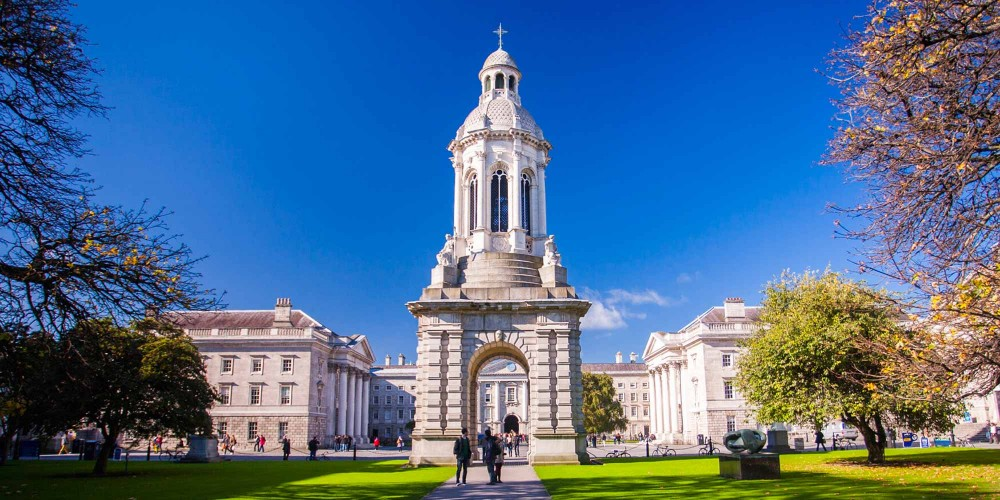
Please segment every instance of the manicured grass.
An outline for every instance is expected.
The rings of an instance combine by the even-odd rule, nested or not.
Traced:
[[[923,450],[888,450],[889,465],[877,467],[864,465],[865,452],[856,450],[825,453],[790,454],[781,456],[781,480],[738,481],[719,478],[718,457],[699,458],[687,457],[609,460],[602,466],[538,466],[535,470],[554,499],[662,497],[667,498],[901,498],[1000,498],[1000,449],[934,448]]]
[[[334,498],[367,499],[420,499],[454,473],[451,467],[404,469],[405,461],[287,461],[256,461],[209,464],[182,464],[155,462],[133,462],[129,464],[129,475],[123,475],[123,464],[109,463],[109,477],[97,478],[87,476],[94,462],[34,461],[28,460],[0,468],[0,498],[89,499],[150,499],[182,498],[186,500],[225,498]]]

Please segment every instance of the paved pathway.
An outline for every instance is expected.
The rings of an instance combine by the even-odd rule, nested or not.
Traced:
[[[531,466],[521,461],[517,463],[509,459],[502,469],[501,478],[502,484],[488,485],[489,477],[485,466],[481,462],[469,468],[467,480],[468,484],[455,486],[454,477],[450,477],[446,482],[426,496],[424,500],[469,499],[481,500],[492,499],[547,499],[551,498]]]

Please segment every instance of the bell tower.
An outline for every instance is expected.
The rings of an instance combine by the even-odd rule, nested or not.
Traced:
[[[411,464],[453,464],[452,443],[466,426],[473,438],[484,430],[479,428],[476,382],[479,371],[490,361],[502,356],[520,365],[527,374],[527,418],[520,423],[521,431],[532,436],[527,458],[530,463],[580,463],[589,462],[584,441],[579,323],[591,304],[579,298],[567,281],[567,273],[546,222],[545,175],[552,147],[529,112],[521,105],[522,73],[511,55],[501,47],[504,30],[497,29],[501,46],[487,57],[477,77],[480,89],[478,101],[448,145],[454,174],[454,216],[452,233],[446,236],[428,285],[417,300],[406,305],[418,321],[418,394]]]

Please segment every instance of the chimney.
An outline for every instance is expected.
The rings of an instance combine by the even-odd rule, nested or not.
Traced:
[[[387,366],[391,365],[391,356],[388,354],[386,354],[385,359],[385,365]]]
[[[275,307],[275,317],[273,327],[292,327],[291,318],[291,310],[292,306],[290,298],[278,298]]]
[[[635,364],[637,361],[637,355],[635,352],[631,352],[630,355],[629,360],[630,358],[630,363]]]
[[[744,299],[737,297],[726,298],[724,305],[725,317],[726,321],[733,319],[745,319],[745,308]]]
[[[623,362],[622,354],[619,350],[619,352],[617,352],[615,358],[615,362],[620,364],[621,363]]]
[[[401,365],[405,365],[405,358],[404,354],[400,353],[398,356],[398,364]]]

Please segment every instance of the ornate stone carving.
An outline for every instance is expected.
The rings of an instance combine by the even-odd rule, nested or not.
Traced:
[[[510,244],[507,235],[493,235],[491,239],[491,247],[493,251],[500,252],[510,252]]]
[[[533,251],[533,238],[529,236],[528,235],[525,239],[525,243],[527,252],[530,253]]]
[[[444,266],[454,266],[454,239],[450,234],[446,234],[445,237],[446,241],[442,250],[438,252],[437,257],[438,264]]]
[[[557,248],[554,239],[554,235],[550,235],[545,243],[545,252],[543,260],[544,265],[553,265],[558,266],[561,262],[561,255],[557,252]]]

